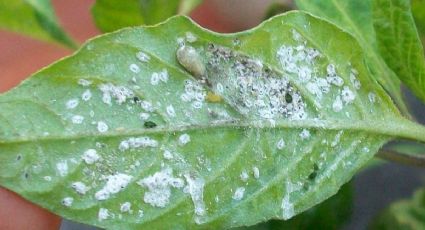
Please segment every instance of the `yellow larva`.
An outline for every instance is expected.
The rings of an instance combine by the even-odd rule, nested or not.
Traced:
[[[183,45],[178,49],[176,54],[178,62],[188,71],[193,75],[196,77],[202,77],[205,73],[205,66],[199,54],[194,47],[185,45]]]

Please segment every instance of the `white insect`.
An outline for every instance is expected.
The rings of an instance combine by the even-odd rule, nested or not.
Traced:
[[[204,75],[206,70],[203,62],[201,57],[194,47],[190,46],[182,45],[177,51],[177,59],[180,64],[188,71],[196,77],[200,77]]]

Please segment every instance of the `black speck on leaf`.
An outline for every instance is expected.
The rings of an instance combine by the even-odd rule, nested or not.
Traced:
[[[292,103],[293,99],[292,95],[290,93],[286,93],[285,96],[285,101],[288,103]]]
[[[144,127],[147,128],[154,128],[158,125],[157,124],[151,121],[148,121],[144,122]]]

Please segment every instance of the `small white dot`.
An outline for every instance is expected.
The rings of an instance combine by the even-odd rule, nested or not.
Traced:
[[[168,105],[170,106],[167,106],[166,110],[168,115],[171,117],[175,117],[176,115],[174,108],[172,105]]]
[[[254,178],[257,179],[260,177],[260,172],[258,168],[259,167],[255,167],[254,165],[253,170]]]
[[[126,212],[130,212],[131,210],[131,204],[130,202],[127,202],[123,203],[120,207],[120,211],[124,213]]]
[[[99,159],[100,161],[100,156],[98,155],[96,150],[94,149],[89,149],[85,151],[83,156],[82,157],[82,158],[85,162],[87,164],[92,164],[98,161]]]
[[[107,124],[105,122],[101,121],[100,120],[97,124],[97,128],[99,132],[103,133],[107,131],[109,130],[107,129],[109,129]]]
[[[150,83],[153,85],[158,85],[160,80],[160,78],[158,73],[154,72],[153,74],[152,72]]]
[[[72,120],[72,123],[77,124],[82,124],[84,120],[84,117],[79,115],[74,115],[71,120]]]
[[[179,138],[179,144],[181,145],[185,145],[191,141],[191,139],[189,135],[185,133],[186,134],[182,134]]]
[[[67,197],[62,200],[62,204],[67,207],[70,207],[73,203],[74,199],[71,197]]]
[[[83,101],[87,101],[91,99],[92,95],[91,91],[87,89],[82,95],[81,97]]]
[[[77,99],[72,99],[68,101],[67,100],[66,107],[68,109],[73,109],[77,107],[79,103],[79,100]]]
[[[277,143],[276,145],[277,149],[282,150],[285,146],[286,145],[284,140],[281,138]]]
[[[149,62],[150,58],[148,55],[141,51],[137,53],[136,56],[139,61],[144,62]]]
[[[134,73],[139,73],[140,71],[140,70],[139,66],[135,64],[131,64],[129,67],[131,72],[132,71]]]

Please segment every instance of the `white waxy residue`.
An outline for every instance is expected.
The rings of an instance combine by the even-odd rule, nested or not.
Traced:
[[[233,199],[238,201],[242,199],[244,197],[245,189],[244,187],[240,187],[238,188],[237,188],[232,197]]]
[[[160,171],[137,182],[139,185],[148,189],[145,193],[143,199],[145,203],[149,204],[154,207],[164,208],[169,202],[171,195],[171,187],[178,188],[182,188],[184,185],[184,181],[179,178],[175,178],[173,175],[173,170],[170,168],[165,168]]]
[[[130,202],[126,202],[122,204],[121,203],[120,210],[122,213],[130,213],[131,211],[131,204]]]
[[[249,176],[246,170],[243,170],[240,175],[240,179],[244,182],[246,182],[249,178]]]
[[[205,204],[203,200],[203,194],[205,182],[203,178],[197,177],[193,177],[193,176],[189,174],[185,174],[184,176],[186,180],[188,185],[185,187],[184,192],[186,192],[190,194],[194,205],[194,211],[196,215],[201,216],[205,215],[206,211]]]
[[[113,84],[109,83],[105,84],[103,84],[99,85],[99,90],[103,93],[102,100],[105,104],[112,105],[112,98],[114,98],[117,104],[121,104],[125,102],[128,98],[132,98],[134,96],[134,92],[126,87],[124,86],[117,86]]]
[[[56,167],[58,171],[60,176],[62,176],[62,177],[67,175],[68,173],[68,163],[65,159],[64,161],[61,161],[56,164]]]
[[[185,133],[186,134],[182,134],[181,137],[180,135],[178,141],[180,146],[181,144],[182,146],[188,144],[191,140],[191,139],[189,135]]]
[[[153,147],[158,147],[158,141],[155,140],[149,137],[143,136],[145,137],[136,137],[138,138],[132,137],[131,138],[121,141],[121,142],[119,146],[119,150],[124,151],[129,149],[144,148],[150,147],[155,148]]]
[[[368,94],[368,98],[371,103],[375,103],[376,99],[376,94],[372,92],[369,92]]]
[[[282,138],[280,139],[279,140],[276,145],[276,146],[278,150],[281,150],[285,147],[286,143],[285,142]]]
[[[343,104],[340,96],[338,95],[332,105],[332,108],[334,112],[340,112],[343,108]]]
[[[84,117],[79,115],[76,115],[72,116],[71,120],[73,124],[82,124],[84,120]]]
[[[89,165],[94,163],[98,161],[99,159],[100,161],[100,156],[98,155],[96,150],[94,149],[89,149],[85,151],[82,157],[82,158],[85,162],[86,164],[90,164]]]
[[[253,169],[253,174],[255,179],[259,179],[260,175],[260,171],[258,167],[254,166]]]
[[[92,81],[91,81],[84,79],[79,79],[78,82],[79,85],[84,86],[88,86],[92,84]]]
[[[303,129],[301,133],[298,135],[302,138],[300,139],[308,139],[309,138],[311,134],[310,134],[309,130],[305,129]]]
[[[109,128],[108,126],[105,122],[101,121],[100,120],[97,124],[97,130],[101,133],[107,132]]]
[[[141,51],[137,53],[136,52],[136,57],[139,61],[144,62],[148,62],[150,61],[150,57],[145,53]]]
[[[104,208],[100,208],[98,214],[98,220],[101,221],[108,219],[110,215],[109,212],[109,210]]]
[[[171,117],[175,117],[176,115],[176,113],[173,106],[172,105],[168,105],[170,106],[167,106],[166,110],[168,115]]]
[[[350,104],[353,100],[354,102],[354,100],[356,96],[349,88],[350,87],[345,86],[344,87],[341,93],[342,100],[346,103],[344,104]]]
[[[67,101],[66,104],[66,108],[68,109],[72,109],[76,108],[79,104],[79,100],[77,99],[71,99]]]
[[[114,175],[110,175],[106,177],[107,182],[106,183],[102,189],[95,193],[95,198],[98,200],[104,200],[109,199],[110,196],[119,192],[126,188],[127,186],[130,182],[132,178],[132,176],[120,173]]]

